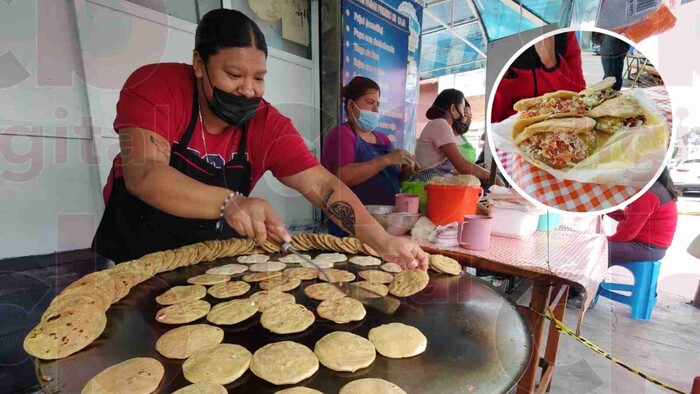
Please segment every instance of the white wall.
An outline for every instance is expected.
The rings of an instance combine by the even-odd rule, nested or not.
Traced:
[[[88,247],[102,212],[102,187],[106,181],[113,157],[118,153],[118,141],[112,127],[119,91],[130,72],[144,64],[159,62],[191,62],[195,25],[123,0],[31,0],[0,3],[0,32],[7,38],[0,45],[0,258],[47,253]],[[266,99],[292,120],[313,152],[320,153],[318,98],[318,63],[271,49],[269,60]],[[283,186],[268,173],[258,184],[253,194],[269,199],[290,225],[313,224],[316,211],[310,203],[293,191]],[[315,48],[314,59],[318,59],[316,21],[317,1],[312,1],[312,35]]]

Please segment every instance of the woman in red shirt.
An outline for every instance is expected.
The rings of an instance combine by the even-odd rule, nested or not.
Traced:
[[[668,170],[666,168],[650,189],[624,209],[609,213],[608,216],[619,222],[615,234],[608,237],[609,255],[609,264],[623,262],[646,261],[657,261],[663,258],[673,239],[676,229],[678,216],[676,203],[677,195]]]
[[[424,252],[410,240],[390,236],[369,214],[355,194],[336,177],[319,165],[290,120],[264,99],[267,52],[265,37],[256,23],[239,11],[218,8],[205,14],[196,30],[192,64],[166,63],[142,66],[130,76],[120,94],[114,128],[119,135],[121,151],[115,160],[105,191],[106,208],[93,241],[93,250],[117,263],[137,258],[146,254],[213,239],[225,239],[238,236],[253,238],[260,244],[270,240],[280,243],[292,241],[280,217],[268,201],[248,195],[267,170],[285,185],[301,193],[313,204],[326,211],[335,222],[373,248],[385,258],[409,268],[427,269],[428,259]]]
[[[569,32],[555,35],[539,41],[522,53],[510,66],[500,82],[495,94],[491,115],[491,123],[498,123],[515,114],[513,104],[522,99],[536,97],[548,93],[560,90],[567,90],[576,92],[585,89],[585,80],[583,75],[581,53],[578,41],[574,32]]]
[[[677,194],[669,173],[668,169],[665,169],[654,184],[644,194],[621,210],[612,212],[607,215],[619,222],[615,234],[608,237],[608,255],[609,265],[626,262],[659,261],[664,257],[668,248],[671,244],[676,230],[677,222]],[[567,306],[579,308],[583,302],[583,294],[581,289],[570,288]]]

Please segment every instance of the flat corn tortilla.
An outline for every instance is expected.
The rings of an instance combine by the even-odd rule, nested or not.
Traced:
[[[156,320],[165,324],[182,324],[191,322],[199,319],[207,315],[211,308],[210,304],[208,302],[201,300],[196,300],[194,301],[189,301],[168,306],[159,310],[156,315]]]
[[[410,269],[412,270],[407,270],[397,275],[388,287],[391,294],[398,297],[407,297],[415,294],[423,290],[427,285],[429,281],[429,276],[425,271],[418,269]]]
[[[40,359],[46,360],[61,359],[82,350],[100,336],[104,330],[107,320],[106,315],[96,308],[91,310],[63,310],[52,316],[46,321],[39,323],[25,338],[23,345],[25,351],[29,354]]]
[[[216,304],[207,315],[207,320],[213,324],[222,325],[234,325],[246,320],[254,315],[259,311],[256,303],[248,298],[237,299]]]
[[[366,311],[362,303],[353,298],[347,297],[336,299],[322,301],[317,308],[317,312],[320,317],[334,322],[338,324],[345,324],[354,321],[361,321],[366,315]]]
[[[297,387],[294,387],[275,392],[275,394],[323,394],[322,392],[317,390],[301,386]]]
[[[326,335],[316,342],[314,352],[318,358],[320,363],[331,370],[343,372],[354,372],[360,369],[370,366],[374,361],[376,357],[376,351],[374,345],[368,340],[360,336],[347,332],[337,331]]]
[[[288,334],[302,332],[311,326],[315,320],[314,314],[304,306],[299,304],[294,304],[280,303],[269,308],[261,315],[260,322],[263,327],[272,332],[278,334]]]
[[[388,358],[406,358],[415,356],[424,352],[427,347],[427,338],[415,327],[399,323],[389,323],[371,329],[368,334],[368,338],[374,345],[377,351],[382,355]]]
[[[374,283],[367,281],[352,282],[348,286],[349,296],[356,298],[379,298],[387,296],[389,292],[388,286],[378,283]]]
[[[271,307],[278,304],[284,303],[293,304],[297,302],[294,295],[283,292],[280,290],[272,288],[274,289],[260,291],[251,295],[250,299],[257,305],[259,311],[262,313]]]
[[[337,269],[330,268],[319,272],[319,278],[323,281],[332,283],[351,282],[355,279],[355,275],[349,271]]]
[[[374,283],[378,283],[383,284],[390,283],[394,279],[393,275],[387,272],[376,270],[366,270],[358,272],[359,276],[369,282]]]
[[[250,368],[253,373],[260,378],[276,385],[295,384],[312,376],[319,369],[319,362],[317,356],[306,346],[290,341],[283,341],[266,345],[256,351],[253,356],[250,364]]]
[[[247,265],[238,264],[227,264],[222,266],[211,268],[206,271],[207,274],[214,274],[235,275],[240,274],[247,271],[248,269]]]
[[[242,376],[248,369],[253,355],[245,348],[239,345],[224,343],[204,348],[191,355],[184,363],[182,367],[184,377],[191,383],[211,383],[225,385],[233,382]]]
[[[218,384],[210,383],[196,383],[182,388],[172,393],[173,394],[227,394],[228,390],[223,386]]]
[[[352,381],[341,387],[339,394],[366,394],[370,393],[383,394],[408,394],[397,385],[386,380],[375,378],[366,378]]]
[[[192,284],[209,285],[213,285],[226,282],[232,278],[228,275],[218,274],[202,274],[190,278],[186,281]]]
[[[295,268],[289,268],[284,271],[283,275],[290,278],[296,278],[302,280],[310,280],[317,279],[319,274],[319,270],[315,268],[303,267],[297,267]]]
[[[156,302],[161,305],[171,305],[183,302],[198,300],[204,298],[206,294],[206,288],[202,285],[191,285],[187,286],[177,286],[173,287],[162,294],[156,297]]]
[[[328,283],[316,283],[305,288],[304,291],[307,296],[313,299],[317,300],[322,301],[330,299],[335,299],[345,297],[346,295],[344,292],[332,284]]]
[[[293,290],[297,288],[301,284],[301,280],[297,278],[292,278],[285,276],[281,276],[279,277],[260,282],[260,288],[264,290],[276,289],[284,292]]]
[[[104,370],[88,381],[82,390],[80,394],[113,394],[118,393],[141,394],[148,394],[156,391],[164,375],[164,367],[160,362],[152,358],[140,357],[142,358],[133,358],[112,366]]]
[[[220,328],[204,324],[196,324],[178,327],[171,330],[162,335],[156,342],[156,350],[165,357],[173,359],[185,359],[191,356],[195,352],[203,348],[219,344],[223,341],[224,335],[224,331]]]
[[[235,297],[240,296],[246,294],[250,290],[251,286],[247,282],[241,281],[232,281],[234,282],[229,282],[217,284],[213,286],[208,289],[207,293],[213,297],[219,299],[223,299]]]
[[[445,256],[439,255],[430,255],[429,262],[430,266],[440,273],[444,273],[452,275],[460,275],[462,272],[462,266],[455,260]]]

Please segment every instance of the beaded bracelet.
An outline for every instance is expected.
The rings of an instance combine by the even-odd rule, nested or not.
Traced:
[[[220,208],[220,214],[218,222],[217,220],[216,228],[217,230],[221,230],[223,229],[223,225],[225,221],[224,218],[224,211],[227,205],[232,201],[233,197],[238,196],[242,196],[243,194],[239,192],[234,191],[230,191],[228,195],[224,200]]]

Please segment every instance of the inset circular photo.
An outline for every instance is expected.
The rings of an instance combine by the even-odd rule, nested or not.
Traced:
[[[672,117],[670,100],[661,75],[653,62],[635,48],[629,40],[615,33],[600,29],[586,30],[561,29],[545,34],[527,44],[512,57],[500,74],[489,102],[488,115],[491,121],[487,128],[490,148],[499,168],[513,187],[530,200],[560,211],[604,213],[615,209],[644,192],[657,179],[669,157],[672,128]]]

